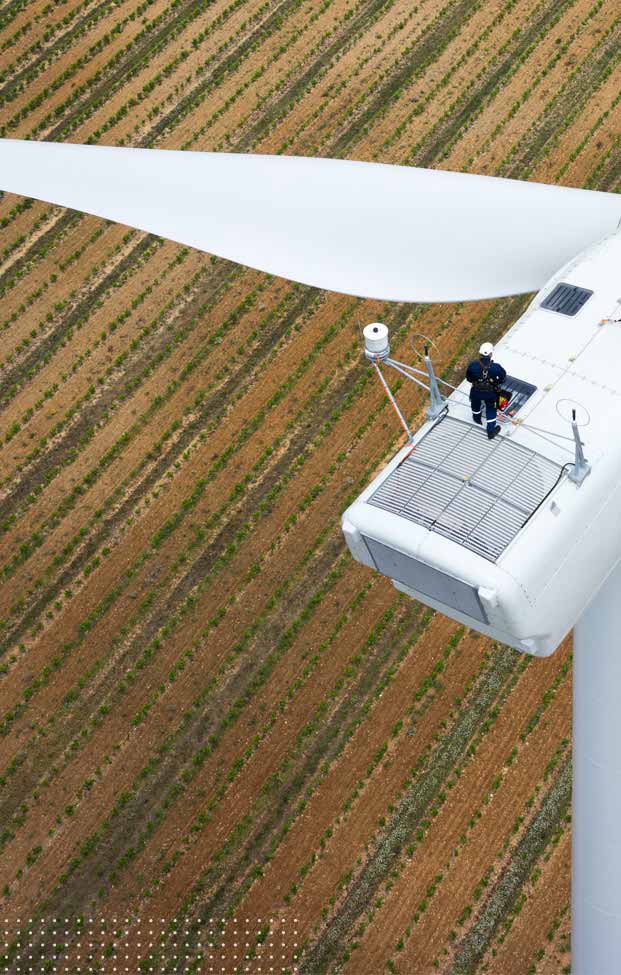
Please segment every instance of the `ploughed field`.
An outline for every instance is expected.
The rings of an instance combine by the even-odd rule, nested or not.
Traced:
[[[482,340],[499,338],[526,306],[528,297],[450,306],[382,305],[294,285],[99,219],[6,194],[0,201],[0,645],[0,891],[6,943],[0,971],[18,971],[26,929],[36,970],[250,972],[550,975],[570,971],[571,647],[539,662],[492,643],[409,600],[349,557],[340,533],[340,514],[401,442],[399,426],[361,354],[361,327],[374,319],[389,324],[398,356],[413,362],[412,332],[434,338],[438,371],[456,380]],[[621,10],[602,0],[168,0],[11,0],[0,9],[0,136],[102,144],[333,156],[463,170],[610,190],[621,188]],[[426,402],[411,383],[399,395],[414,426],[422,420]]]

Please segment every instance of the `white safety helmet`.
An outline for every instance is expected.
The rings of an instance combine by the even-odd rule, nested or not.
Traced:
[[[479,350],[481,356],[491,358],[494,351],[494,347],[492,343],[488,342],[484,342],[481,346]]]

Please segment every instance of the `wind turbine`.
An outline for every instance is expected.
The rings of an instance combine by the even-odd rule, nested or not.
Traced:
[[[399,410],[409,440],[343,516],[343,532],[354,557],[390,577],[398,588],[468,626],[534,655],[549,655],[574,626],[572,952],[575,975],[617,975],[621,970],[621,709],[621,655],[616,646],[621,627],[621,445],[614,435],[621,423],[621,281],[620,198],[613,194],[458,173],[340,160],[121,148],[0,139],[0,189],[110,219],[294,281],[357,296],[396,301],[445,302],[481,299],[539,291],[529,308],[498,344],[498,356],[510,372],[512,412],[501,436],[489,442],[472,422],[464,385],[442,397],[428,355],[424,372],[392,359],[386,327],[376,322],[365,328],[366,353],[396,405],[379,367],[385,363],[419,383],[426,375],[432,395],[427,421],[413,434]]]

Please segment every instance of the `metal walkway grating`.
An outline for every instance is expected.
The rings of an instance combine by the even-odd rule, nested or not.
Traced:
[[[561,472],[559,465],[524,447],[502,438],[488,440],[481,428],[451,417],[445,417],[431,429],[406,458],[386,479],[369,500],[370,504],[392,512],[451,539],[491,561],[495,562],[557,482]]]

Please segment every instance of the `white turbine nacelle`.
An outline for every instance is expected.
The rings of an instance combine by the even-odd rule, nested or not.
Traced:
[[[618,270],[621,263],[621,235],[615,233],[583,252],[546,283],[523,315],[497,344],[494,356],[511,377],[534,387],[509,422],[503,424],[503,434],[488,442],[484,429],[474,424],[467,396],[471,384],[465,382],[447,400],[448,411],[439,419],[425,423],[342,516],[343,533],[354,558],[392,579],[396,587],[435,609],[499,641],[540,657],[551,654],[585,610],[621,556],[621,370],[621,306]],[[580,429],[590,470],[576,468],[571,419],[575,408]]]

